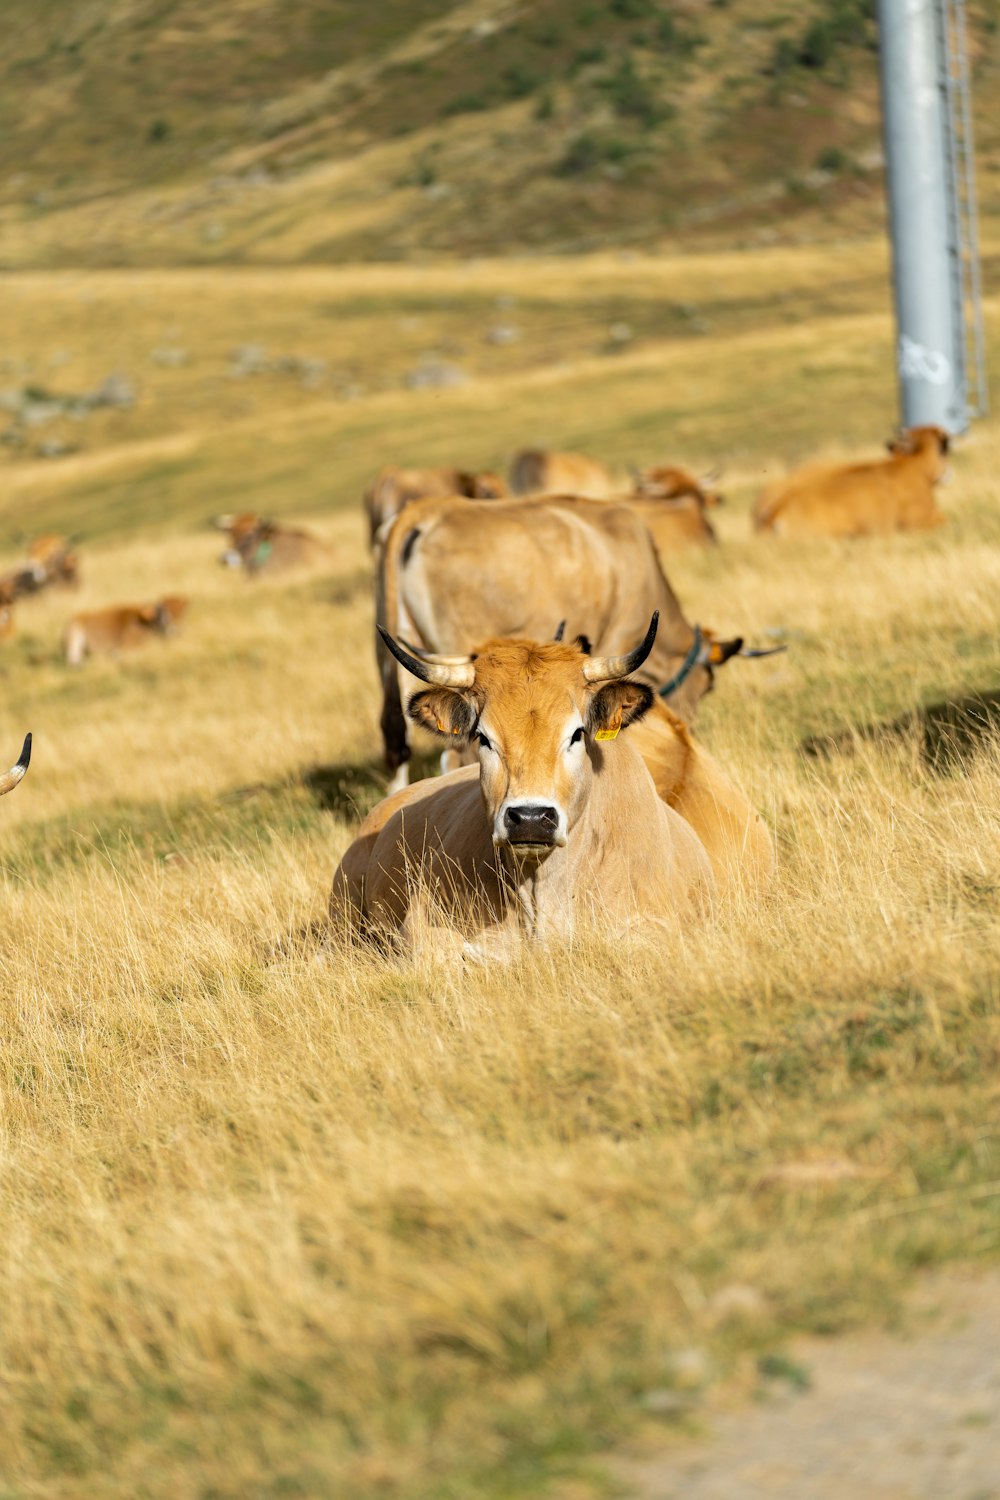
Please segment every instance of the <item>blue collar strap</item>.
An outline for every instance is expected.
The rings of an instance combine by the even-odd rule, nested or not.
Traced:
[[[704,642],[702,630],[697,623],[694,627],[694,638],[691,646],[679,669],[669,681],[657,691],[660,698],[666,698],[681,686],[701,659]]]

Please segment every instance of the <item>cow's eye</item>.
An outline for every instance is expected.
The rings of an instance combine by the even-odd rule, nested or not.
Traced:
[[[476,735],[480,745],[483,749],[490,750],[493,748],[492,743],[484,733],[480,732]]]
[[[582,741],[584,737],[584,726],[581,725],[576,729],[571,737],[570,742],[571,746]]]

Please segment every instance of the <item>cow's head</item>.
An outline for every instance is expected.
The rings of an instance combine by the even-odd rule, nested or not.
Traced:
[[[270,555],[275,527],[273,522],[254,513],[242,513],[235,515],[225,515],[217,517],[214,523],[218,529],[229,532],[230,545],[218,560],[223,565],[235,568],[243,567],[252,572],[262,567]]]
[[[79,582],[79,559],[74,549],[73,540],[57,534],[44,534],[34,538],[28,547],[28,555],[31,565],[40,581],[39,586],[49,582],[74,586]]]
[[[698,478],[681,468],[660,466],[644,470],[632,469],[633,489],[636,497],[667,500],[694,499],[702,509],[724,504],[724,498],[714,487],[720,477],[717,470]]]
[[[416,658],[379,627],[386,646],[407,669],[431,686],[409,699],[409,716],[456,747],[473,745],[480,763],[480,787],[495,847],[519,859],[539,859],[566,843],[587,802],[593,777],[602,765],[603,746],[648,711],[654,695],[647,685],[625,680],[646,659],[655,639],[658,617],[655,613],[643,642],[624,656],[598,658],[586,654],[579,641],[569,645],[513,639],[493,639],[468,658]]]
[[[934,424],[927,424],[906,428],[900,428],[896,435],[887,442],[887,450],[891,455],[899,457],[921,454],[930,457],[935,469],[934,478],[942,477],[947,468],[947,458],[951,444],[951,436],[948,431]]]
[[[470,476],[471,482],[470,488],[464,492],[471,498],[486,500],[507,498],[509,492],[505,481],[499,474],[488,471],[483,471]]]
[[[140,607],[138,611],[138,617],[141,624],[152,630],[165,635],[173,634],[188,607],[189,600],[184,596],[167,596],[158,602]]]

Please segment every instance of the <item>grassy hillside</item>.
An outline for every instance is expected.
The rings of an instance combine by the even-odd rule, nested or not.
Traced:
[[[656,4],[649,0],[386,0],[382,3],[0,0],[0,570],[42,529],[79,537],[82,588],[23,600],[0,651],[0,765],[34,732],[29,776],[0,806],[0,1500],[360,1500],[596,1500],[617,1492],[599,1460],[627,1434],[696,1425],[707,1390],[760,1394],[801,1377],[783,1353],[788,1334],[898,1320],[906,1286],[922,1266],[996,1259],[1000,1245],[997,744],[1000,424],[980,422],[959,446],[940,531],[851,544],[782,544],[751,533],[748,510],[761,484],[806,457],[881,450],[896,409],[870,8],[859,0]],[[332,868],[383,787],[362,486],[387,461],[499,468],[525,444],[581,448],[612,463],[722,464],[719,549],[672,558],[669,573],[691,619],[789,652],[724,668],[698,729],[775,830],[779,874],[770,900],[697,927],[614,944],[600,931],[504,968],[443,971],[424,960],[333,955],[319,939]],[[218,566],[213,514],[247,507],[309,523],[331,543],[332,563],[254,585]],[[132,656],[66,668],[59,639],[75,609],[189,593],[184,632]],[[973,5],[990,366],[999,371],[995,0]],[[935,706],[975,701],[958,726]]]
[[[135,404],[52,418],[83,433],[80,452],[45,461],[30,422],[0,498],[8,562],[23,531],[63,525],[83,532],[83,589],[26,600],[1,658],[0,731],[11,760],[27,727],[37,736],[29,777],[1,803],[0,944],[6,1043],[0,1064],[1,1493],[10,1500],[279,1496],[452,1500],[608,1496],[599,1456],[623,1435],[697,1421],[703,1393],[721,1382],[762,1394],[782,1371],[786,1335],[897,1319],[902,1291],[920,1266],[997,1257],[998,1101],[996,738],[987,724],[942,762],[926,706],[996,690],[1000,431],[981,424],[958,452],[942,530],[867,543],[782,545],[751,534],[747,510],[761,479],[814,451],[876,450],[894,406],[881,246],[859,242],[837,288],[817,246],[672,260],[544,262],[445,268],[21,276],[11,352],[64,391],[93,389],[128,354]],[[599,933],[507,968],[448,973],[419,961],[332,957],[315,939],[334,863],[381,787],[368,566],[357,496],[368,472],[389,458],[499,464],[514,444],[541,438],[609,457],[727,461],[718,551],[675,558],[670,573],[689,613],[726,633],[791,643],[785,657],[726,666],[699,730],[768,817],[780,850],[777,888],[760,910],[726,909],[708,926],[615,945]],[[254,586],[218,567],[208,515],[246,503],[309,520],[334,546],[333,566]],[[129,658],[66,669],[58,638],[72,609],[180,590],[193,598],[184,634]],[[484,355],[465,386],[409,389],[390,353],[412,318],[431,349],[496,316],[522,320],[532,337]],[[244,307],[269,355],[314,355],[324,307],[373,388],[345,397],[278,363],[234,378],[229,350]],[[709,284],[732,320],[696,332],[665,317],[657,337],[609,348],[602,320],[694,295]],[[181,365],[135,358],[159,344],[188,351]]]
[[[662,0],[537,0],[513,7],[508,0],[384,0],[380,4],[256,1],[196,6],[189,0],[102,0],[28,7],[2,0],[5,44],[0,62],[0,263],[6,266],[376,259],[550,249],[808,234],[874,227],[882,214],[876,62],[871,0],[815,0],[794,8],[768,0],[667,4]],[[970,8],[985,207],[994,211],[998,129],[989,102],[997,83],[997,0],[979,0]]]

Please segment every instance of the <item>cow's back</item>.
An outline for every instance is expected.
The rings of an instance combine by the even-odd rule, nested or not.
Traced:
[[[611,654],[628,649],[645,632],[652,608],[661,608],[660,632],[666,636],[684,617],[662,574],[646,528],[628,506],[565,496],[495,502],[486,507],[458,499],[406,509],[397,520],[400,570],[405,582],[407,616],[394,628],[412,627],[430,649],[447,654],[466,651],[485,637],[509,635],[549,640],[563,620],[567,639],[586,633],[594,650]]]

